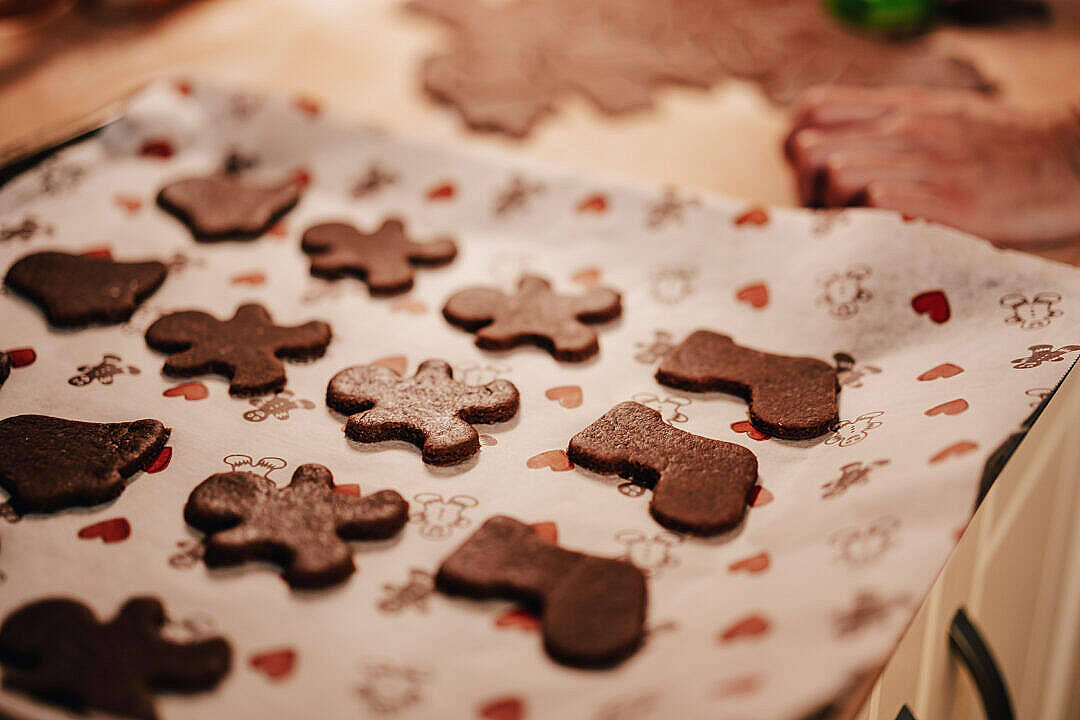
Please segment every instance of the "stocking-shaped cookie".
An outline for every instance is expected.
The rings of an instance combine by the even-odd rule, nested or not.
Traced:
[[[327,406],[349,416],[345,431],[349,437],[362,442],[375,442],[394,439],[407,441],[421,448],[424,461],[436,465],[450,465],[466,459],[480,450],[479,435],[470,423],[493,423],[507,421],[516,414],[519,406],[519,392],[511,382],[499,379],[481,386],[471,386],[454,380],[450,364],[435,359],[422,362],[413,378],[402,378],[393,371],[378,365],[355,366],[339,372],[329,383],[327,391]]]
[[[306,464],[297,468],[289,485],[279,489],[272,480],[254,472],[232,472],[213,475],[194,489],[184,509],[184,517],[189,524],[207,533],[205,561],[209,566],[233,565],[249,560],[266,560],[283,565],[284,577],[292,587],[321,587],[342,581],[355,571],[351,548],[344,540],[386,539],[398,533],[408,519],[408,503],[396,492],[387,489],[362,497],[336,492],[331,472],[320,464]]]
[[[775,437],[790,439],[806,439],[825,434],[838,419],[837,395],[839,388],[835,367],[819,359],[771,354],[739,346],[728,336],[700,329],[692,334],[665,355],[656,374],[658,382],[678,389],[701,392],[716,391],[734,394],[748,401],[750,421],[756,429]]]
[[[560,548],[538,537],[531,527],[505,515],[491,518],[442,563],[436,577],[436,586],[441,592],[483,598],[495,597],[524,603],[541,612],[543,641],[547,652],[557,661],[571,665],[602,666],[614,664],[632,654],[643,639],[647,597],[646,581],[642,571],[630,563],[620,560],[593,556]]]
[[[290,327],[275,325],[266,308],[256,304],[241,305],[229,321],[221,321],[201,311],[185,311],[168,314],[155,321],[146,332],[146,341],[151,348],[171,354],[163,367],[167,375],[182,377],[211,373],[223,374],[231,380],[230,393],[237,395],[256,395],[280,390],[286,383],[285,367],[279,358],[302,359],[320,357],[330,342],[331,330],[326,322],[314,321],[298,326]]]
[[[300,197],[299,185],[292,181],[269,185],[255,183],[234,174],[218,174],[204,177],[189,178],[166,185],[158,194],[158,205],[174,215],[188,226],[196,240],[207,242],[231,239],[252,239],[262,234],[297,203]]]
[[[159,288],[167,276],[167,268],[162,262],[115,262],[111,258],[69,254],[60,252],[39,252],[24,257],[11,266],[5,278],[5,284],[41,306],[51,324],[58,327],[84,326],[93,323],[120,323],[129,319],[137,307]]]
[[[609,321],[621,315],[621,301],[619,293],[607,288],[591,288],[582,295],[573,296],[554,293],[548,280],[537,276],[525,275],[519,280],[517,293],[509,295],[495,288],[480,287],[463,290],[453,295],[444,306],[443,315],[449,322],[477,334],[476,345],[487,350],[506,350],[522,344],[533,344],[544,348],[559,361],[582,361],[599,352],[597,333],[585,324]]]
[[[353,275],[364,279],[373,295],[384,295],[404,292],[412,288],[414,275],[413,266],[447,264],[456,257],[457,247],[453,240],[445,237],[426,242],[417,242],[407,237],[403,222],[397,219],[388,219],[373,233],[363,233],[351,225],[343,223],[325,223],[309,228],[302,237],[302,249],[311,256],[311,271],[313,275],[331,278]]]
[[[660,413],[636,402],[622,402],[572,438],[567,453],[572,462],[597,473],[615,473],[654,490],[649,511],[659,523],[673,530],[711,535],[733,528],[743,519],[751,490],[757,482],[757,459],[752,452],[739,445],[691,434],[665,423]]]
[[[82,422],[38,415],[20,415],[0,420],[0,485],[11,497],[10,502],[17,512],[50,512],[70,507],[95,505],[118,497],[125,488],[125,479],[152,462],[163,448],[171,432],[158,421],[146,419],[131,422],[102,424]]]
[[[152,694],[166,691],[203,692],[216,686],[230,670],[232,648],[221,636],[189,643],[176,643],[161,635],[167,620],[161,602],[151,597],[130,598],[112,621],[100,623],[92,611],[80,602],[62,598],[39,600],[10,613],[0,626],[0,662],[5,668],[3,679],[4,688],[24,693],[79,713],[98,711],[125,718],[157,720]]]

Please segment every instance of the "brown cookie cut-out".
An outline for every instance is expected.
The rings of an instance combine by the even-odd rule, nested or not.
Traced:
[[[351,225],[338,222],[315,225],[303,233],[301,246],[304,252],[311,255],[311,274],[332,279],[348,275],[354,275],[364,280],[373,295],[386,295],[404,292],[412,288],[414,281],[414,266],[432,266],[450,263],[457,255],[457,244],[450,238],[442,237],[426,242],[418,242],[407,237],[403,222],[395,217],[384,221],[378,229],[371,233],[364,233]]]
[[[145,337],[150,348],[171,354],[163,368],[168,376],[187,377],[210,373],[222,374],[231,380],[229,391],[235,395],[254,395],[277,391],[285,386],[287,377],[280,358],[301,359],[316,358],[323,355],[331,339],[331,328],[326,322],[314,321],[293,327],[275,325],[267,309],[258,304],[246,304],[239,307],[231,320],[221,321],[201,311],[181,311],[162,316],[147,329]]]
[[[118,423],[90,423],[38,415],[19,415],[0,420],[0,486],[9,494],[12,507],[19,513],[50,512],[72,507],[95,505],[116,498],[125,488],[125,480],[154,460],[164,447],[171,433],[160,421],[148,419]]]
[[[10,374],[12,363],[10,357],[6,352],[0,351],[0,387],[2,387]]]
[[[757,482],[757,458],[751,451],[739,445],[691,434],[667,424],[659,412],[639,403],[627,401],[619,404],[571,439],[566,453],[573,463],[598,473],[615,473],[654,491],[649,511],[659,523],[670,529],[704,535],[716,534],[734,528],[744,517],[750,492]]]
[[[215,174],[210,176],[188,178],[168,184],[160,190],[157,199],[158,205],[175,216],[187,225],[196,240],[206,242],[234,239],[252,239],[260,236],[296,205],[301,196],[299,183],[291,180],[275,184],[260,184],[247,180],[236,174]]]
[[[9,614],[0,626],[0,664],[4,664],[3,686],[82,714],[98,711],[125,718],[157,720],[153,694],[161,692],[195,692],[212,690],[230,671],[232,652],[229,643],[222,636],[178,644],[162,635],[167,620],[162,603],[154,597],[136,597],[128,600],[113,619],[102,624],[88,607],[78,601],[62,598],[49,598],[30,603]]]
[[[542,614],[541,628],[545,649],[552,658],[561,663],[586,667],[610,666],[632,655],[643,639],[647,600],[645,575],[633,564],[619,559],[598,557],[563,549],[540,538],[530,526],[506,516],[495,516],[488,520],[441,564],[434,583],[440,592],[483,598],[496,597],[523,603]]]
[[[384,490],[363,497],[336,492],[331,472],[320,464],[306,464],[297,468],[289,485],[279,489],[272,480],[254,472],[230,472],[212,475],[193,490],[184,508],[184,517],[189,524],[207,533],[205,563],[211,567],[233,565],[249,560],[266,560],[284,566],[283,576],[290,586],[298,588],[322,587],[341,582],[355,571],[351,549],[345,540],[372,540],[389,538],[399,532],[408,519],[408,504],[396,491]]]
[[[839,420],[837,398],[839,387],[835,366],[814,358],[772,354],[739,346],[728,336],[700,329],[665,354],[656,373],[657,382],[677,389],[700,392],[717,391],[736,395],[749,402],[749,418],[755,428],[774,437],[789,439],[806,439],[823,435]]]
[[[162,262],[117,262],[110,258],[46,251],[25,256],[12,265],[5,278],[5,284],[37,304],[43,309],[50,324],[57,327],[85,326],[94,323],[116,324],[128,320],[139,305],[154,293],[164,282],[169,269]]]
[[[484,350],[506,350],[526,343],[542,347],[560,361],[582,361],[599,353],[597,332],[585,324],[612,321],[622,313],[620,294],[610,288],[594,287],[579,296],[562,295],[552,291],[550,281],[537,276],[525,275],[519,280],[517,293],[508,295],[496,288],[480,287],[463,290],[450,297],[443,309],[444,317],[451,323],[477,334],[476,345]]]
[[[507,380],[497,379],[484,385],[469,386],[453,379],[452,367],[443,360],[432,359],[422,362],[413,378],[402,378],[393,371],[380,365],[353,366],[337,373],[328,384],[326,399],[328,407],[349,416],[344,432],[351,438],[366,443],[388,440],[403,440],[421,448],[424,462],[436,465],[449,465],[465,460],[480,451],[479,435],[470,423],[496,423],[510,420],[518,411],[520,399],[517,388]]]

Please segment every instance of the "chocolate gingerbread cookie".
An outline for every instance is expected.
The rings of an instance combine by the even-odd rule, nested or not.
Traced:
[[[302,250],[311,256],[311,274],[332,279],[353,275],[365,280],[372,295],[385,295],[405,292],[412,288],[414,280],[413,266],[432,266],[450,263],[457,255],[457,245],[452,239],[444,237],[425,242],[417,242],[407,236],[403,222],[395,217],[385,221],[373,233],[364,233],[351,225],[343,223],[324,223],[309,228],[302,237]]]
[[[281,489],[263,475],[251,472],[232,472],[213,475],[194,489],[184,509],[185,520],[191,525],[207,533],[205,561],[208,566],[226,566],[257,559],[278,563],[284,567],[284,578],[292,587],[303,588],[323,587],[342,581],[355,571],[351,547],[344,541],[385,539],[398,533],[408,520],[408,503],[396,492],[387,489],[362,497],[336,492],[331,472],[321,464],[306,464],[297,468],[289,485]]]
[[[659,523],[670,529],[704,535],[716,534],[734,528],[743,518],[750,494],[757,481],[757,458],[751,451],[739,445],[696,435],[680,430],[666,423],[659,412],[641,404],[627,401],[617,405],[595,422],[574,436],[569,443],[567,454],[572,462],[597,473],[615,473],[653,490],[650,512]]]
[[[12,363],[10,357],[6,352],[0,351],[0,387],[2,387],[10,374]]]
[[[657,382],[679,389],[699,392],[718,391],[736,395],[748,401],[750,421],[755,428],[774,437],[789,439],[807,439],[825,434],[838,420],[837,394],[839,389],[836,367],[815,358],[772,354],[739,346],[728,336],[699,329],[665,355],[656,374]]]
[[[435,579],[436,586],[441,592],[481,598],[496,597],[521,602],[542,613],[542,633],[545,648],[551,657],[562,663],[586,667],[609,666],[623,660],[635,651],[643,639],[647,599],[646,580],[641,570],[627,561],[593,556],[560,548],[540,538],[528,525],[506,516],[495,516],[488,520],[441,564]]]
[[[120,423],[89,423],[38,415],[19,415],[0,420],[0,486],[11,496],[10,502],[17,513],[50,512],[72,507],[96,505],[119,496],[125,488],[125,480],[154,460],[164,447],[171,432],[160,421],[147,419]]]
[[[517,293],[509,295],[495,288],[481,287],[467,289],[454,294],[443,308],[444,317],[451,323],[476,334],[476,345],[486,350],[506,350],[526,343],[541,346],[560,361],[580,361],[588,359],[599,352],[597,332],[586,325],[613,320],[621,314],[621,297],[615,290],[600,287],[590,288],[584,295],[570,296],[554,292],[549,281],[538,276],[526,275],[519,280]]]
[[[5,278],[5,284],[37,304],[43,309],[50,324],[57,327],[85,326],[95,322],[111,324],[124,322],[131,317],[137,307],[159,288],[167,275],[167,268],[162,262],[118,262],[109,258],[47,251],[25,256],[12,265]]]
[[[167,620],[161,601],[148,596],[129,599],[112,620],[102,624],[85,604],[65,598],[39,600],[13,611],[0,626],[0,664],[4,665],[3,686],[82,714],[97,710],[113,716],[143,720],[157,720],[153,693],[172,691],[197,692],[213,689],[229,671],[233,654],[226,639],[217,637],[181,644],[162,636]]]
[[[511,382],[499,379],[482,386],[470,386],[453,379],[452,367],[444,361],[435,359],[422,362],[413,378],[402,378],[393,371],[378,365],[355,366],[339,372],[330,382],[327,389],[327,406],[349,416],[345,431],[349,437],[362,442],[376,442],[386,440],[404,440],[421,448],[424,461],[436,465],[449,465],[465,460],[480,450],[479,435],[470,423],[495,423],[510,420],[519,409],[519,392]]]
[[[234,239],[252,239],[259,236],[296,205],[300,198],[299,184],[291,180],[276,184],[259,184],[243,178],[240,174],[232,173],[189,178],[168,184],[158,194],[157,201],[162,208],[174,215],[188,226],[196,240],[207,242]]]
[[[169,375],[183,377],[212,373],[224,375],[230,379],[230,393],[237,395],[254,395],[277,391],[286,385],[286,373],[280,358],[301,359],[315,358],[323,355],[331,339],[331,327],[323,321],[313,321],[299,326],[289,327],[276,325],[267,310],[257,303],[239,306],[233,318],[223,322],[201,311],[186,311],[171,313],[158,319],[145,332],[146,341],[151,348],[171,354],[164,366],[164,372]]]

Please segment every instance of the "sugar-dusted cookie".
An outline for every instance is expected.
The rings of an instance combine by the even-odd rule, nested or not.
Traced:
[[[387,219],[375,232],[365,233],[346,223],[335,222],[316,225],[305,231],[302,238],[302,250],[311,256],[311,274],[332,279],[348,275],[354,275],[364,280],[373,295],[386,295],[404,292],[412,288],[414,280],[413,266],[432,266],[450,263],[457,255],[457,244],[451,239],[443,236],[423,243],[407,237],[403,222],[395,218]]]
[[[10,502],[18,513],[49,512],[72,507],[96,505],[119,496],[125,488],[125,480],[154,460],[165,446],[171,432],[160,421],[148,419],[118,423],[90,423],[38,415],[19,415],[0,420],[0,486],[11,496]]]
[[[291,327],[275,325],[267,309],[257,304],[246,304],[239,307],[231,320],[221,321],[201,311],[184,311],[167,314],[155,321],[145,333],[146,341],[151,348],[171,354],[164,366],[164,372],[170,376],[185,377],[213,373],[224,375],[230,379],[230,393],[237,395],[256,395],[280,390],[286,383],[286,373],[280,358],[300,359],[315,358],[323,355],[331,339],[331,328],[326,322],[314,321]]]
[[[528,525],[506,516],[495,516],[488,520],[443,562],[434,582],[441,592],[483,598],[495,597],[522,602],[542,612],[542,632],[545,648],[551,657],[562,663],[587,667],[612,665],[631,655],[643,640],[647,598],[645,575],[635,565],[622,560],[593,556],[560,548],[540,538]]]
[[[691,434],[665,423],[660,413],[642,404],[628,401],[619,404],[571,439],[566,453],[572,462],[597,473],[615,473],[653,490],[650,512],[659,523],[670,529],[704,535],[711,535],[733,528],[743,519],[751,490],[757,482],[757,458],[751,451],[739,445]]]
[[[45,251],[27,255],[11,266],[5,278],[5,284],[34,302],[43,309],[50,324],[57,327],[72,327],[100,323],[115,324],[128,320],[137,307],[157,290],[164,281],[168,271],[164,264],[156,261],[140,262],[117,262],[110,258]]]
[[[237,173],[188,178],[171,183],[160,190],[157,199],[158,205],[175,216],[187,225],[196,240],[204,242],[257,238],[297,204],[301,196],[299,184],[292,180],[271,184],[256,183]]]
[[[454,380],[451,366],[443,360],[430,359],[422,363],[412,378],[402,378],[393,371],[380,365],[353,366],[340,372],[332,378],[327,389],[327,406],[349,416],[345,431],[349,437],[362,442],[376,442],[386,440],[404,440],[421,448],[424,461],[436,465],[449,465],[465,460],[480,450],[479,435],[470,423],[495,423],[509,420],[517,413],[520,403],[518,389],[508,380],[497,379],[484,385],[472,386]]]
[[[509,295],[496,288],[480,287],[463,290],[450,297],[443,309],[444,317],[451,323],[477,334],[476,345],[487,350],[506,350],[522,344],[539,345],[560,361],[583,361],[599,352],[597,333],[586,323],[599,323],[615,319],[622,313],[620,294],[610,288],[593,287],[581,295],[562,295],[553,291],[549,281],[538,276],[526,275],[519,280],[517,293]]]
[[[153,693],[173,691],[194,692],[212,690],[230,671],[232,653],[229,643],[220,636],[187,643],[174,642],[161,634],[167,620],[162,603],[152,596],[129,599],[111,621],[101,623],[86,605],[71,599],[53,598],[36,601],[11,612],[0,626],[0,662],[4,667],[3,684],[6,689],[21,692],[80,713],[99,711],[116,717],[157,720]]]
[[[289,485],[279,489],[272,480],[253,472],[232,472],[216,474],[203,481],[191,494],[184,509],[184,517],[189,524],[207,533],[205,561],[209,566],[235,565],[248,560],[265,560],[283,565],[283,576],[291,586],[301,588],[321,587],[341,582],[355,571],[351,547],[344,541],[385,539],[399,532],[408,519],[408,504],[396,491],[384,490],[363,497],[336,492],[331,472],[320,464],[306,464],[297,468]]]
[[[664,356],[656,374],[658,382],[681,390],[698,391],[717,391],[734,394],[748,401],[750,421],[759,431],[783,439],[807,439],[825,434],[838,419],[837,393],[839,389],[836,368],[822,360],[767,353],[739,346],[728,336],[705,330],[698,330]]]

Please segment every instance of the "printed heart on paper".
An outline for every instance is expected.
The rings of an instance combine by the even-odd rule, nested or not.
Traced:
[[[97,246],[85,250],[80,254],[86,257],[112,259],[112,254],[111,249],[107,246]]]
[[[565,451],[560,449],[555,450],[551,450],[540,453],[528,459],[526,463],[527,467],[531,469],[541,469],[547,467],[556,472],[567,471],[573,469],[574,465],[569,459]]]
[[[768,305],[769,299],[768,287],[763,283],[757,283],[745,286],[737,291],[735,296],[738,301],[750,304],[753,307],[759,309]]]
[[[600,193],[596,193],[583,199],[577,206],[577,211],[581,213],[602,213],[606,211],[608,207],[608,201],[606,196]]]
[[[359,484],[353,483],[345,484],[336,485],[334,489],[336,492],[346,496],[361,497],[361,490]]]
[[[951,401],[935,406],[925,411],[925,416],[935,416],[940,414],[949,415],[957,415],[962,413],[969,409],[969,405],[965,399],[958,398]]]
[[[36,351],[32,348],[28,347],[7,350],[6,352],[14,368],[20,368],[28,366],[32,364],[36,361],[37,357]]]
[[[935,324],[942,324],[948,321],[951,316],[950,304],[943,290],[933,290],[918,294],[911,299],[911,306],[918,315],[926,314]]]
[[[765,571],[770,567],[771,561],[769,553],[765,551],[732,563],[728,567],[729,572],[746,572],[750,574],[757,574]]]
[[[134,195],[117,194],[114,198],[115,203],[129,214],[134,215],[142,208],[142,199]]]
[[[128,520],[122,516],[92,524],[83,528],[78,531],[78,537],[82,539],[100,539],[107,544],[124,541],[131,536],[131,526]]]
[[[516,697],[507,697],[490,701],[481,706],[477,711],[478,717],[488,720],[523,720],[525,716],[525,706],[523,701]]]
[[[208,397],[209,393],[207,386],[203,383],[199,381],[185,383],[166,389],[163,393],[163,397],[182,397],[188,401],[196,401],[204,399]]]
[[[138,154],[143,157],[166,160],[172,157],[175,153],[175,149],[173,144],[168,138],[151,138],[144,141],[139,148]]]
[[[395,372],[398,376],[403,376],[407,369],[407,358],[402,354],[397,356],[389,356],[377,359],[370,364],[383,367]]]
[[[390,310],[394,312],[405,312],[416,315],[426,312],[427,308],[426,304],[421,301],[412,299],[400,299],[391,304]]]
[[[774,495],[767,489],[757,484],[750,492],[750,498],[749,505],[754,508],[759,508],[769,504],[774,500]]]
[[[558,534],[556,523],[549,521],[545,521],[531,524],[530,527],[539,538],[551,544],[557,544]]]
[[[275,224],[266,231],[266,235],[277,237],[286,237],[288,232],[287,230],[287,226],[284,221],[280,221]]]
[[[427,193],[428,200],[445,200],[452,199],[456,194],[456,188],[453,183],[447,182],[432,187]]]
[[[174,81],[173,86],[177,93],[183,96],[188,96],[192,95],[194,89],[191,81],[184,79]]]
[[[145,467],[144,471],[149,474],[155,474],[163,471],[168,467],[172,459],[173,451],[170,446],[165,446],[153,461]]]
[[[771,625],[767,618],[759,614],[753,614],[739,620],[718,633],[717,642],[726,643],[742,638],[753,638],[762,636],[769,632]]]
[[[265,273],[258,271],[236,275],[230,278],[230,284],[239,285],[260,286],[266,283],[267,279]]]
[[[296,650],[289,648],[281,648],[257,654],[250,657],[249,662],[252,668],[274,681],[282,680],[291,675],[295,667],[297,656]]]
[[[965,455],[979,448],[977,443],[970,441],[960,441],[945,448],[930,458],[929,463],[935,464],[951,457]]]
[[[763,207],[753,207],[743,212],[734,219],[734,226],[741,226],[748,225],[761,226],[767,225],[770,219],[768,213]]]
[[[305,167],[297,167],[290,175],[290,181],[301,189],[306,188],[312,184],[313,176],[310,170]]]
[[[763,441],[769,439],[769,436],[753,427],[749,421],[743,420],[731,424],[731,429],[735,432],[740,434],[745,433],[752,439],[756,441]]]
[[[917,379],[920,381],[930,381],[942,378],[950,378],[964,372],[963,368],[951,363],[943,363],[919,375]]]
[[[294,106],[302,112],[309,116],[314,117],[319,115],[322,109],[319,101],[309,96],[301,95],[294,98]]]
[[[529,632],[537,632],[540,628],[540,619],[534,614],[523,608],[518,607],[507,611],[496,618],[495,623],[496,627],[501,628],[514,628]]]
[[[572,385],[574,386],[561,386],[548,389],[545,393],[546,397],[551,400],[557,400],[562,407],[572,409],[581,406],[583,399],[583,392],[580,386]]]
[[[730,698],[743,696],[752,694],[761,688],[762,682],[760,675],[745,675],[718,682],[713,693],[715,698]]]
[[[570,277],[572,281],[585,286],[590,287],[599,283],[602,276],[602,272],[599,268],[593,267],[587,267],[579,270]]]

